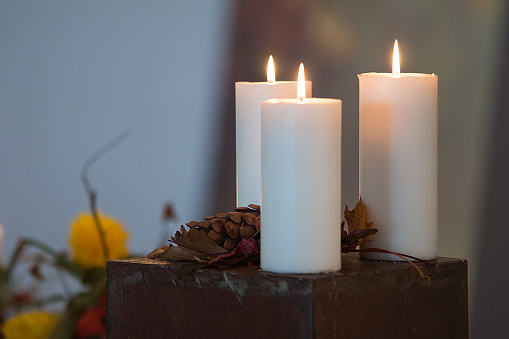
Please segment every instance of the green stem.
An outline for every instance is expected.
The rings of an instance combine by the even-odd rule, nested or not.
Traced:
[[[26,243],[26,241],[22,239],[20,240],[19,240],[17,245],[10,259],[6,270],[5,277],[5,282],[9,282],[14,269],[17,262]]]
[[[64,267],[67,271],[78,278],[81,278],[83,274],[82,268],[73,262],[68,260],[63,254],[56,251],[47,245],[35,239],[26,238],[23,240],[25,244],[33,246],[39,249],[48,254],[54,258],[57,265]]]
[[[96,208],[96,192],[94,191],[90,191],[90,208],[97,230],[98,231],[101,244],[103,251],[104,261],[106,262],[110,259],[109,250],[106,241],[105,233],[100,221],[99,215]]]
[[[47,245],[37,240],[28,238],[24,238],[19,240],[17,245],[10,259],[6,270],[5,277],[5,281],[9,282],[18,261],[25,246],[30,245],[39,249],[54,258],[56,264],[64,268],[71,274],[78,278],[81,278],[83,274],[82,269],[76,264],[70,261],[61,253],[59,253]]]

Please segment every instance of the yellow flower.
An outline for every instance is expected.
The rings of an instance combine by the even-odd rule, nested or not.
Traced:
[[[28,312],[22,313],[10,319],[2,325],[2,331],[5,339],[24,339],[28,338],[35,339],[48,339],[57,321],[57,316],[47,312],[37,311],[39,312]]]
[[[105,267],[105,262],[103,249],[97,227],[92,216],[87,213],[81,213],[71,224],[71,232],[69,240],[71,251],[72,260],[82,267],[86,269],[94,267]],[[104,215],[99,212],[99,217],[100,223],[105,235],[105,239],[109,254],[109,260],[116,259],[121,259],[127,257],[128,251],[126,244],[129,235],[120,222],[115,220],[111,216]]]

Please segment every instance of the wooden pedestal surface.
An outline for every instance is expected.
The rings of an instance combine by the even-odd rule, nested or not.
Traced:
[[[336,273],[313,275],[282,275],[244,267],[224,270],[204,268],[185,275],[180,268],[182,263],[171,263],[139,258],[107,262],[108,276],[107,338],[347,338],[468,338],[467,262],[461,259],[439,258],[431,262],[432,266],[418,265],[431,279],[431,283],[424,279],[407,263],[368,261],[359,258],[357,254],[343,255],[343,269]]]

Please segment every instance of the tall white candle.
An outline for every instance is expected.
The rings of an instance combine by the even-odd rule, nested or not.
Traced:
[[[341,270],[341,223],[342,217],[341,194],[341,130],[342,104],[341,100],[333,99],[301,98],[303,99],[273,99],[262,102],[261,134],[262,187],[261,234],[261,266],[263,270],[281,273],[316,273]]]
[[[399,54],[395,45],[393,73],[366,73],[358,75],[359,81],[359,163],[360,195],[366,204],[369,218],[378,230],[377,234],[369,238],[363,243],[362,248],[376,247],[411,255],[424,259],[432,259],[437,257],[438,219],[437,213],[438,169],[438,77],[433,74],[399,73]],[[402,259],[390,254],[364,252],[362,256],[369,259],[394,261]]]
[[[280,81],[276,82],[274,68],[269,61],[267,76],[268,82],[238,82],[235,84],[236,92],[236,148],[237,206],[246,206],[250,204],[260,204],[261,184],[260,145],[260,117],[261,101],[273,98],[295,98],[295,94],[297,90],[297,81]],[[312,85],[309,80],[306,84],[306,95],[311,96],[312,90]]]

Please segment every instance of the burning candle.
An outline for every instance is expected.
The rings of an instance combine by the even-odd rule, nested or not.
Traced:
[[[368,217],[379,232],[365,241],[362,248],[381,248],[414,256],[424,259],[432,259],[437,257],[438,219],[437,213],[438,169],[438,77],[434,74],[400,73],[399,52],[397,40],[393,50],[393,73],[359,73],[359,165],[360,195],[367,205]],[[364,258],[379,260],[402,260],[395,256],[383,253],[361,253]]]
[[[236,90],[236,172],[237,206],[246,206],[250,204],[260,204],[261,184],[260,145],[260,117],[261,101],[273,98],[294,98],[296,93],[297,81],[280,81],[276,82],[275,75],[275,69],[272,56],[270,56],[267,69],[267,82],[236,82],[235,86]],[[311,96],[312,88],[312,83],[309,81],[305,83],[306,95]]]
[[[304,71],[302,63],[299,72],[298,99],[272,99],[262,102],[261,123],[262,207],[261,214],[261,266],[263,270],[281,273],[316,273],[341,270],[341,223],[342,217],[341,194],[341,135],[342,101],[337,99],[306,98],[304,87]]]

